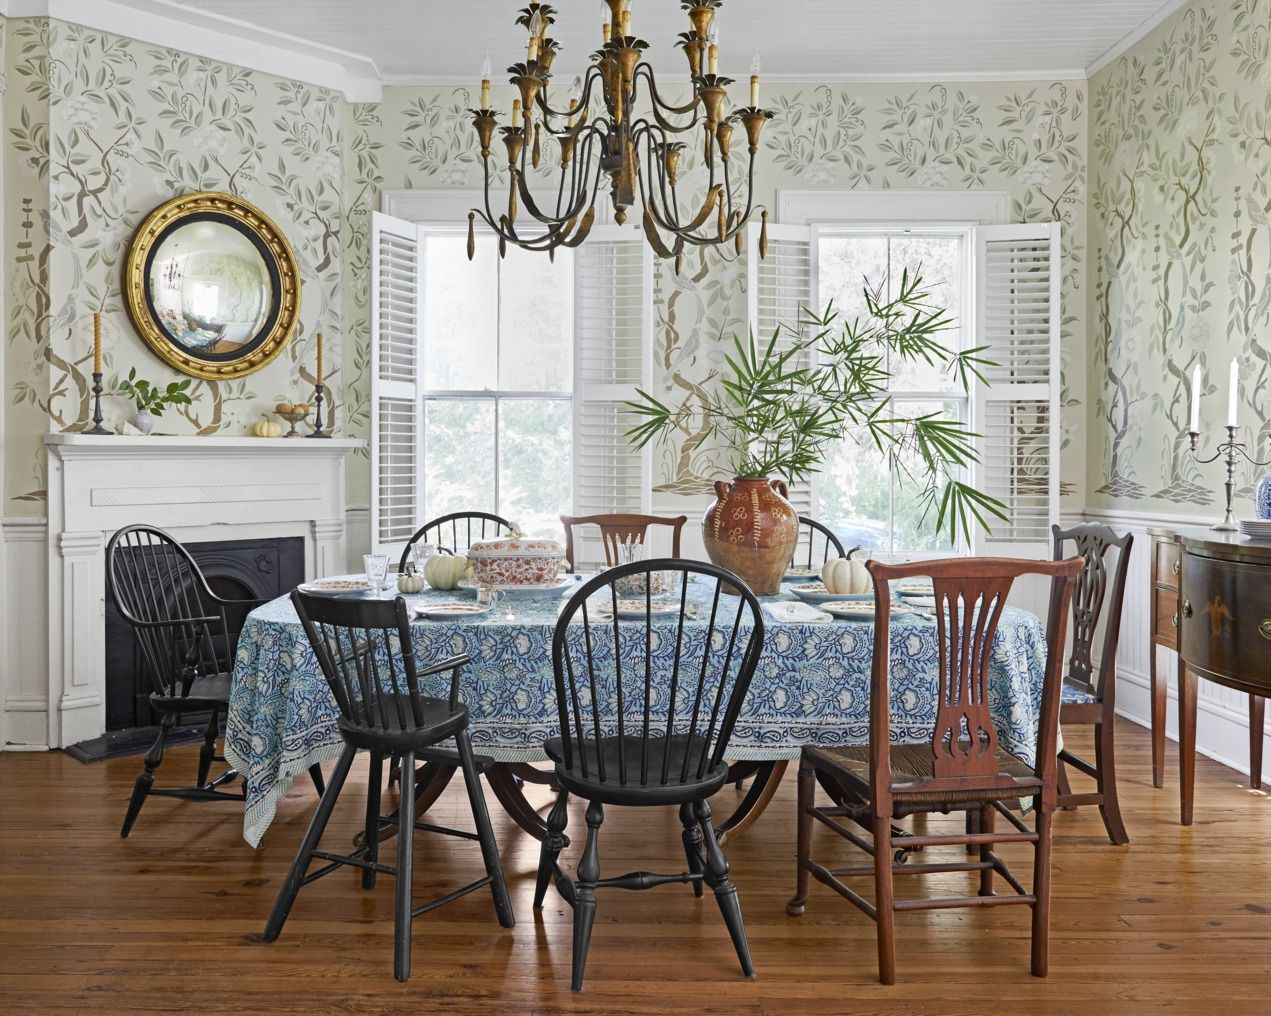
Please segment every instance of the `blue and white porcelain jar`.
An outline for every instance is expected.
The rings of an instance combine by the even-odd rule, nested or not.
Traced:
[[[1254,493],[1254,504],[1256,515],[1262,520],[1271,520],[1271,472],[1262,475],[1256,485]]]

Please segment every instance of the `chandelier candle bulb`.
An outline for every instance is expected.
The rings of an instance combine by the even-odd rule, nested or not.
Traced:
[[[492,64],[490,55],[486,53],[481,70],[481,94],[480,108],[487,111],[490,107],[490,100]]]
[[[1199,401],[1201,389],[1201,368],[1198,363],[1194,368],[1191,389],[1191,410],[1189,432],[1193,434],[1199,433]]]
[[[93,317],[93,340],[94,362],[93,372],[100,374],[102,370],[101,341],[101,321],[99,312],[94,312]]]
[[[759,51],[757,49],[753,55],[751,64],[750,91],[750,107],[757,108],[759,104],[759,78],[761,67],[761,59]]]
[[[1227,426],[1234,429],[1237,425],[1237,410],[1239,394],[1238,361],[1233,357],[1230,367],[1229,390],[1229,402]]]

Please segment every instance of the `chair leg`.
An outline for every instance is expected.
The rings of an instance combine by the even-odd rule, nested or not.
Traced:
[[[602,804],[592,801],[586,810],[587,838],[577,870],[577,898],[574,910],[573,934],[572,971],[571,989],[576,992],[581,990],[596,910],[596,884],[599,880],[600,870],[598,851],[598,833],[604,818]]]
[[[169,713],[162,718],[159,733],[154,743],[145,756],[143,772],[136,779],[130,800],[120,832],[121,838],[127,838],[154,783],[156,770],[162,762],[167,733],[175,723],[175,717]]]
[[[1115,845],[1124,845],[1130,842],[1119,807],[1115,763],[1114,730],[1113,723],[1095,725],[1095,754],[1098,790],[1102,799],[1099,806],[1101,815],[1111,842]]]
[[[505,880],[497,843],[495,839],[483,790],[473,755],[469,735],[466,730],[460,730],[456,736],[461,765],[487,874],[491,879],[491,890],[497,917],[502,927],[511,928],[515,926],[515,919]]]
[[[401,757],[398,843],[395,897],[394,958],[394,977],[401,983],[409,978],[411,966],[411,945],[413,886],[413,857],[415,786],[414,752],[405,752]]]
[[[1250,785],[1252,789],[1260,789],[1262,785],[1262,768],[1265,700],[1262,696],[1249,694],[1250,733]]]
[[[683,827],[682,838],[688,869],[691,874],[700,874],[704,869],[702,857],[702,836],[691,801],[680,804],[679,817]],[[704,892],[702,880],[696,879],[691,883],[695,897],[701,898]]]
[[[1033,890],[1036,899],[1032,909],[1032,948],[1031,971],[1034,976],[1045,977],[1048,972],[1048,945],[1051,875],[1052,814],[1038,810],[1036,830],[1039,838],[1036,845]]]
[[[891,985],[895,983],[894,890],[892,865],[891,822],[888,816],[875,816],[873,820],[874,863],[875,873],[875,897],[879,977],[881,983]],[[968,811],[968,821],[973,812]]]
[[[982,833],[993,833],[995,829],[995,823],[996,813],[991,804],[984,804],[980,810],[979,828]],[[994,871],[989,867],[980,872],[979,896],[994,896],[993,881]],[[979,860],[986,863],[991,861],[992,843],[981,844],[979,851]]]
[[[311,857],[319,842],[328,822],[356,754],[356,748],[347,744],[338,761],[329,784],[312,818],[296,855],[282,885],[262,935],[263,941],[270,942],[277,940],[304,879]]]
[[[308,767],[308,773],[317,794],[320,798],[325,790],[325,783],[322,771],[320,765],[316,763]]]
[[[694,804],[695,812],[701,826],[706,853],[704,879],[713,890],[744,974],[752,979],[755,975],[736,887],[729,878],[729,866],[712,825],[710,804],[702,799]]]
[[[215,744],[219,729],[219,714],[218,710],[213,710],[210,719],[204,732],[204,742],[200,750],[196,787],[206,788],[211,765],[215,755]]]
[[[1066,765],[1061,757],[1056,763],[1057,783],[1058,795],[1061,801],[1073,795]],[[1071,804],[1060,804],[1061,809],[1072,811],[1076,810],[1076,806]]]
[[[367,850],[367,860],[373,864],[378,862],[379,852],[379,819],[380,815],[383,771],[383,754],[373,750],[370,754],[363,844]],[[374,889],[378,873],[373,868],[363,869],[362,878],[362,889],[367,890]]]
[[[541,910],[547,889],[552,880],[560,853],[565,845],[564,833],[568,818],[568,792],[562,789],[559,793],[547,820],[548,831],[542,843],[540,851],[540,859],[533,905],[534,910]]]
[[[815,802],[815,769],[804,759],[798,771],[797,820],[797,856],[796,893],[787,904],[786,913],[792,916],[801,916],[804,912],[809,890],[810,876],[808,865],[810,858],[810,846],[813,820],[811,810]]]

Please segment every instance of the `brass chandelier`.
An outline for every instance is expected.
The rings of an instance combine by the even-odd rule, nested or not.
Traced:
[[[730,78],[718,74],[718,36],[714,20],[723,0],[681,0],[692,27],[677,38],[688,60],[692,99],[678,106],[661,98],[652,66],[643,58],[649,44],[631,34],[630,0],[603,0],[608,8],[602,44],[562,108],[553,107],[550,96],[551,68],[562,46],[547,34],[557,12],[548,4],[535,2],[520,11],[517,22],[529,31],[526,60],[507,69],[518,92],[509,124],[500,128],[510,180],[505,211],[493,211],[491,146],[499,116],[490,107],[489,57],[483,70],[480,109],[472,111],[484,169],[484,207],[469,212],[468,258],[475,254],[475,220],[478,215],[498,237],[501,256],[509,243],[527,250],[548,252],[580,246],[592,228],[600,185],[606,177],[616,221],[623,225],[639,194],[644,234],[655,253],[680,265],[687,245],[706,247],[732,243],[739,255],[746,226],[754,211],[754,169],[761,131],[773,114],[758,107],[759,70],[757,53],[751,69],[750,105],[728,112],[725,107]],[[682,209],[678,170],[687,142],[680,139],[699,131],[707,176],[705,198]],[[544,134],[559,145],[559,179],[554,203],[536,200],[527,183],[528,169],[541,165]],[[744,204],[734,196],[733,135],[738,123],[744,128],[748,145]],[[762,210],[761,257],[766,251],[767,210]],[[637,110],[642,101],[649,112]]]

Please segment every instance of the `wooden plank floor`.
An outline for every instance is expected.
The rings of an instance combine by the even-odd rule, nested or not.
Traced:
[[[414,922],[413,979],[402,985],[392,979],[392,879],[363,894],[355,871],[339,872],[303,890],[279,941],[265,945],[257,938],[316,798],[306,780],[283,801],[263,848],[253,852],[240,837],[241,813],[233,806],[150,799],[129,841],[117,834],[138,758],[83,765],[62,754],[0,754],[0,1012],[17,1015],[78,1012],[271,1014],[448,1012],[781,1014],[834,1013],[994,1014],[999,1013],[1271,1013],[1271,803],[1240,774],[1199,759],[1196,826],[1179,827],[1174,760],[1165,790],[1150,787],[1147,735],[1128,723],[1120,731],[1124,806],[1133,844],[1121,849],[1108,845],[1096,812],[1062,813],[1057,824],[1050,978],[1041,981],[1028,975],[1028,911],[1024,907],[898,915],[899,985],[877,984],[873,923],[815,882],[805,917],[789,919],[783,911],[793,883],[794,767],[766,817],[730,852],[759,978],[743,979],[715,904],[677,885],[641,893],[602,893],[584,994],[569,993],[570,913],[553,895],[541,916],[530,909],[538,849],[490,802],[519,923],[511,932],[497,927],[488,895],[475,894]],[[673,871],[683,867],[674,812],[613,809],[602,831],[602,868],[608,875],[640,868]],[[420,836],[415,889],[419,899],[480,874],[476,845]],[[364,791],[351,779],[328,834],[339,848],[359,825]],[[462,823],[464,800],[456,782],[431,813],[440,821]],[[849,864],[862,856],[818,830],[819,853]],[[172,751],[160,774],[194,774],[195,749]],[[956,875],[930,880],[947,889],[969,887]],[[717,800],[721,812],[737,793],[730,787]],[[1081,732],[1068,732],[1069,743],[1086,744]]]

